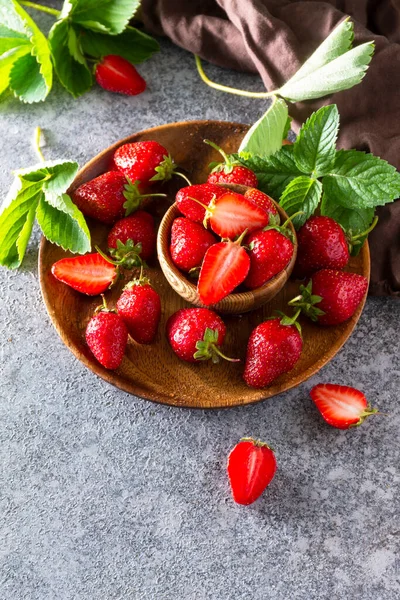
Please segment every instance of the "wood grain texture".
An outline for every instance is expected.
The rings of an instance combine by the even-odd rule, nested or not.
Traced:
[[[299,283],[290,279],[277,295],[262,307],[243,315],[226,315],[227,334],[224,348],[225,354],[242,358],[242,363],[233,364],[225,362],[215,365],[204,363],[193,365],[180,361],[171,350],[165,335],[165,325],[169,316],[180,308],[190,306],[169,285],[156,259],[149,264],[148,275],[162,299],[162,316],[159,331],[155,343],[149,346],[141,346],[130,340],[123,363],[117,371],[107,371],[94,358],[85,343],[85,328],[96,306],[100,304],[100,298],[84,296],[58,281],[51,274],[52,263],[70,254],[42,238],[39,256],[39,271],[41,290],[49,315],[61,338],[80,361],[105,380],[126,391],[149,400],[180,407],[217,408],[248,404],[273,396],[298,385],[315,373],[335,355],[353,331],[365,303],[365,298],[354,315],[347,323],[333,327],[319,327],[305,318],[301,318],[304,340],[304,347],[301,359],[291,372],[280,377],[270,386],[262,390],[249,389],[241,378],[248,338],[253,328],[271,315],[275,309],[286,310],[288,300],[298,293]],[[113,153],[120,144],[153,138],[167,147],[176,161],[194,183],[204,182],[208,171],[208,163],[217,159],[216,153],[202,141],[210,138],[229,152],[235,151],[248,127],[240,124],[208,121],[196,121],[166,125],[141,132],[119,142],[94,158],[80,171],[70,190],[107,170]],[[148,208],[160,222],[167,208],[173,203],[176,191],[182,184],[177,177],[165,187],[169,202],[153,200]],[[350,260],[347,270],[369,276],[370,266],[368,244],[365,244],[359,256]],[[104,249],[109,227],[93,221],[89,223],[92,234],[92,246],[98,245]],[[106,295],[109,305],[114,306],[125,282],[121,281]]]

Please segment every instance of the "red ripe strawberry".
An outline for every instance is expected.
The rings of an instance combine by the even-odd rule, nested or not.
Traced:
[[[139,279],[131,281],[125,287],[117,303],[117,310],[124,322],[131,337],[137,342],[141,344],[149,344],[154,341],[157,331],[161,315],[161,303],[159,295],[150,284],[149,280],[141,275]]]
[[[289,229],[276,227],[252,233],[246,239],[246,244],[250,249],[249,253],[250,259],[250,269],[247,277],[244,283],[249,289],[254,289],[261,286],[283,270],[292,258],[294,247],[292,240],[288,238]]]
[[[133,183],[126,178],[123,174],[117,171],[109,171],[79,186],[74,192],[72,197],[74,202],[83,213],[85,215],[93,218],[107,224],[113,224],[116,220],[128,215],[138,209],[143,199],[150,196],[165,196],[165,194],[143,194],[138,183]]]
[[[300,286],[300,295],[289,302],[289,304],[301,309],[308,317],[322,325],[334,325],[342,323],[352,317],[365,294],[368,287],[368,281],[364,276],[352,273],[345,272],[327,269],[323,269],[314,274],[307,286]]]
[[[364,394],[360,391],[354,388],[346,386],[331,384],[318,384],[311,389],[310,394],[312,399],[315,403],[323,418],[326,422],[334,427],[341,429],[348,429],[351,427],[360,425],[366,417],[378,413],[378,410],[370,407]]]
[[[339,224],[330,217],[322,216],[313,216],[301,227],[297,234],[298,244],[298,250],[296,263],[294,271],[295,276],[302,278],[306,277],[319,270],[324,268],[341,269],[347,265],[350,255],[345,233]]]
[[[201,300],[205,305],[209,305],[217,303],[229,294],[239,285],[244,281],[248,273],[250,266],[250,259],[245,249],[240,245],[242,241],[240,237],[236,242],[228,241],[215,244],[208,249],[206,253],[201,268],[197,288]]]
[[[244,196],[262,208],[268,213],[274,217],[272,224],[279,225],[280,220],[279,213],[271,197],[257,189],[251,188],[244,193]]]
[[[203,260],[205,254],[209,247],[217,243],[217,239],[200,224],[183,217],[180,217],[174,220],[171,230],[171,238],[170,251],[171,257],[175,265],[185,272],[189,272],[192,269],[200,266]]]
[[[95,73],[95,77],[98,84],[106,90],[127,95],[136,95],[142,93],[146,88],[146,82],[136,69],[130,62],[118,55],[107,55],[96,66]]]
[[[115,151],[113,159],[115,167],[122,172],[132,181],[138,181],[143,184],[150,183],[154,181],[168,181],[174,174],[179,175],[185,179],[190,184],[189,180],[181,173],[176,170],[177,167],[165,147],[155,141],[150,140],[124,144]]]
[[[125,351],[128,339],[128,331],[123,321],[119,315],[106,309],[106,304],[105,309],[93,316],[89,322],[86,329],[86,340],[90,349],[100,364],[108,369],[116,369],[121,365]]]
[[[227,470],[232,492],[233,498],[236,503],[243,505],[248,505],[254,502],[263,492],[272,480],[277,469],[277,462],[273,451],[268,445],[258,440],[251,438],[242,438],[238,444],[231,451],[228,458]]]
[[[206,209],[195,201],[196,200],[207,207],[213,198],[218,198],[226,192],[226,189],[221,186],[207,183],[202,184],[194,185],[184,187],[179,190],[176,196],[176,204],[181,213],[193,221],[202,223],[205,217]]]
[[[299,325],[296,321],[298,314],[292,319],[285,316],[273,318],[262,323],[255,328],[251,334],[248,343],[244,376],[245,381],[250,387],[262,388],[270,384],[280,375],[290,371],[300,358],[303,344]]]
[[[134,245],[141,244],[140,257],[144,260],[148,260],[154,254],[156,243],[156,232],[152,215],[144,211],[140,210],[135,213],[116,222],[108,236],[107,241],[109,249],[119,249],[122,245],[126,247],[131,239]],[[118,258],[117,252],[111,253]],[[116,244],[119,240],[120,244]],[[126,248],[128,250],[133,248]]]
[[[249,169],[243,166],[236,160],[227,155],[222,149],[213,142],[209,140],[205,140],[203,141],[220,153],[224,159],[224,162],[216,165],[210,174],[207,179],[207,183],[220,184],[224,183],[229,184],[245,185],[256,189],[258,185],[258,180],[256,174]]]
[[[97,295],[108,289],[114,281],[117,276],[118,271],[115,265],[110,263],[98,253],[94,253],[68,258],[61,259],[52,265],[51,272],[56,278],[79,292],[91,295]]]
[[[225,325],[221,318],[214,312],[208,309],[200,308],[185,308],[179,310],[168,318],[166,327],[167,337],[173,351],[179,358],[185,361],[194,363],[211,359],[213,363],[217,363],[222,358],[231,362],[237,362],[240,360],[226,357],[220,349],[225,337],[226,331]]]
[[[248,233],[264,227],[269,224],[269,216],[266,211],[247,198],[240,194],[229,191],[210,203],[206,212],[206,220],[209,220],[211,229],[221,237],[226,238],[232,238],[242,233],[246,230]]]

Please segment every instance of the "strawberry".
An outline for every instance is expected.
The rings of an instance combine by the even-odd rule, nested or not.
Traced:
[[[360,391],[351,387],[333,384],[318,384],[311,389],[310,394],[312,399],[326,422],[332,426],[341,429],[348,429],[352,427],[360,425],[368,416],[378,413],[378,410],[370,407],[364,394]]]
[[[171,257],[175,265],[186,273],[201,265],[205,254],[209,247],[217,243],[217,239],[200,224],[183,217],[180,217],[174,220],[171,230],[171,238],[170,251]]]
[[[249,232],[265,227],[269,222],[269,216],[266,211],[247,198],[240,194],[230,191],[226,191],[223,195],[218,198],[211,201],[207,208],[204,225],[209,221],[212,230],[221,237],[226,238],[232,238],[240,234],[245,230]]]
[[[51,272],[56,278],[79,292],[89,295],[97,295],[103,292],[109,288],[117,277],[118,273],[116,266],[97,253],[61,259],[52,265]]]
[[[177,167],[172,158],[164,146],[155,141],[147,140],[139,142],[129,143],[120,146],[115,152],[113,158],[114,166],[128,177],[132,181],[138,181],[143,184],[150,183],[154,181],[168,181],[175,174],[179,175],[185,179],[191,185],[189,180],[181,173],[176,170]]]
[[[300,310],[292,319],[285,316],[272,318],[262,323],[255,328],[250,336],[247,349],[245,368],[243,377],[248,386],[262,388],[270,384],[280,375],[290,371],[300,358],[303,344],[300,327],[296,320]]]
[[[88,346],[100,364],[108,369],[116,369],[121,365],[128,340],[128,331],[121,317],[114,312],[107,309],[104,299],[104,307],[91,318],[87,326],[85,335]]]
[[[96,65],[95,72],[95,77],[98,84],[106,90],[117,93],[128,95],[136,95],[142,93],[146,88],[146,82],[131,63],[122,57],[117,55],[107,55]]]
[[[268,226],[264,230],[254,232],[246,238],[246,244],[249,248],[250,263],[251,263],[249,272],[244,284],[250,289],[254,289],[261,286],[283,270],[292,258],[294,249],[292,232],[288,227],[289,220],[281,226]]]
[[[319,270],[324,268],[341,269],[347,265],[350,256],[348,244],[345,233],[339,224],[330,217],[322,216],[312,216],[299,230],[297,234],[298,244],[297,260],[294,271],[294,275],[299,278],[307,277]]]
[[[128,250],[132,249],[133,245],[141,245],[140,256],[142,260],[148,260],[154,254],[156,243],[156,232],[152,215],[145,211],[140,210],[135,213],[116,222],[109,234],[107,240],[108,247],[114,251],[124,247]],[[111,252],[112,255],[118,258],[117,252]],[[129,244],[129,239],[132,242]]]
[[[166,327],[167,337],[173,351],[182,360],[193,363],[212,359],[212,363],[217,363],[220,357],[232,362],[238,362],[238,359],[232,359],[225,356],[220,349],[225,337],[226,331],[225,325],[221,318],[214,312],[208,309],[200,308],[185,308],[179,310],[168,318]]]
[[[244,505],[252,504],[263,492],[272,480],[277,469],[277,462],[273,451],[267,444],[252,438],[242,438],[238,444],[231,451],[228,458],[227,471],[234,501],[239,504]]]
[[[206,209],[197,202],[200,202],[203,206],[208,206],[213,198],[218,198],[226,192],[226,189],[221,186],[207,183],[193,185],[184,187],[179,190],[176,196],[176,204],[181,213],[193,221],[202,223],[205,217]]]
[[[271,197],[257,189],[251,188],[244,193],[244,196],[265,210],[268,214],[273,216],[272,224],[279,225],[280,219],[279,213]]]
[[[143,194],[141,190],[138,182],[133,183],[121,173],[117,171],[109,171],[81,185],[73,192],[72,199],[84,215],[91,217],[107,224],[112,224],[118,219],[138,209],[143,199],[150,196],[165,196],[165,194]]]
[[[300,295],[290,301],[289,304],[298,308],[312,320],[317,322],[322,325],[334,325],[342,323],[352,317],[365,294],[368,287],[368,280],[362,275],[328,269],[322,269],[313,275],[307,286],[300,286]]]
[[[224,159],[224,163],[217,164],[207,178],[207,183],[220,184],[225,183],[230,184],[245,185],[256,189],[258,185],[258,180],[256,174],[249,169],[243,166],[236,160],[229,156],[219,147],[208,139],[203,141],[220,153]]]
[[[149,280],[143,276],[142,271],[140,277],[128,283],[125,287],[116,305],[118,313],[123,320],[131,337],[138,343],[143,344],[149,344],[154,341],[157,331],[161,315],[161,303],[159,295],[150,284]]]
[[[201,268],[197,288],[201,300],[205,305],[209,305],[217,303],[229,294],[239,285],[244,281],[249,271],[250,265],[250,259],[245,249],[240,245],[244,234],[236,242],[228,241],[215,244],[208,249],[206,253]]]

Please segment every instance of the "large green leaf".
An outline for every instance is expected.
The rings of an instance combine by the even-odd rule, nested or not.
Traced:
[[[122,33],[137,10],[140,4],[140,0],[69,0],[68,5],[68,17],[75,23],[81,25],[87,29],[91,29],[97,32],[115,35]],[[64,10],[63,15],[67,14]]]
[[[46,238],[52,242],[62,247],[75,253],[83,254],[91,250],[90,233],[84,218],[81,212],[71,200],[67,194],[55,195],[48,193],[41,197],[36,213],[36,218],[41,229]]]
[[[271,105],[266,112],[248,131],[242,141],[239,148],[239,153],[249,153],[266,157],[271,155],[278,151],[281,147],[288,120],[288,107],[285,101],[274,97]]]
[[[117,36],[106,35],[92,31],[86,30],[81,30],[79,38],[83,49],[87,55],[99,58],[111,54],[118,55],[135,64],[138,64],[149,58],[151,55],[159,50],[159,43],[153,38],[135,28],[128,27],[124,32]]]
[[[13,66],[16,61],[30,52],[30,43],[28,43],[11,49],[0,56],[0,94],[4,92],[9,86],[10,82],[10,74]]]
[[[327,173],[332,169],[335,160],[336,148],[336,142],[339,125],[339,113],[336,105],[330,105],[324,107],[313,113],[307,121],[302,126],[298,136],[294,145],[294,155],[295,161],[299,169],[303,172],[318,177]]]

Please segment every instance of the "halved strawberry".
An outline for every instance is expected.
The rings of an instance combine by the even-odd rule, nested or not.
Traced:
[[[52,265],[51,272],[56,278],[79,292],[89,295],[97,295],[108,289],[113,282],[117,275],[117,267],[106,260],[99,253],[95,253],[74,257],[61,259]]]
[[[240,234],[247,228],[248,233],[264,227],[269,224],[269,214],[262,208],[241,194],[229,191],[213,201],[207,208],[206,215],[206,220],[209,219],[211,229],[220,236],[224,238],[233,238]]]
[[[219,185],[204,183],[184,187],[179,190],[176,196],[176,205],[182,214],[191,220],[197,222],[202,223],[205,217],[206,209],[201,205],[208,206],[214,197],[218,198],[226,192],[225,188]],[[202,205],[198,204],[200,201]]]
[[[323,418],[326,422],[334,427],[341,429],[347,429],[351,427],[359,425],[369,416],[378,413],[378,410],[370,407],[364,394],[360,391],[354,388],[347,386],[332,384],[318,384],[311,389],[310,394],[312,399],[315,403]]]
[[[215,244],[208,249],[205,255],[200,272],[197,289],[201,300],[205,305],[209,305],[217,303],[229,294],[239,285],[243,282],[247,275],[250,268],[250,259],[246,251],[240,244],[243,236],[235,242],[228,241]]]
[[[106,90],[127,95],[136,95],[142,93],[146,88],[146,82],[131,63],[122,57],[117,55],[107,55],[96,65],[95,76],[97,83]]]

